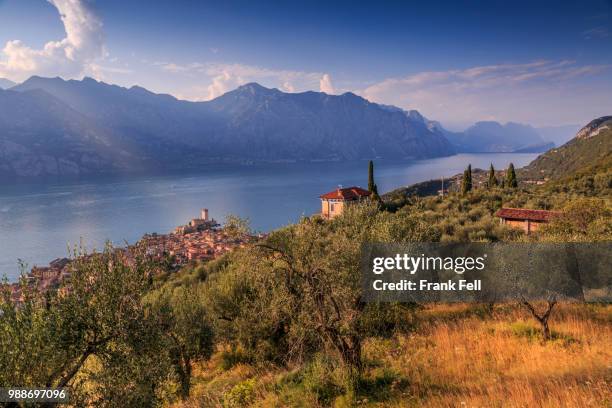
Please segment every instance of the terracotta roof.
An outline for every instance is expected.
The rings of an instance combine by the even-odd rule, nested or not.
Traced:
[[[494,214],[498,217],[506,219],[517,219],[521,220],[542,221],[550,221],[554,217],[560,215],[561,213],[557,211],[539,210],[526,209],[518,208],[502,208]]]
[[[347,188],[339,188],[333,191],[327,193],[320,196],[321,199],[327,199],[350,200],[354,200],[371,195],[370,191],[363,189],[359,187],[354,186]]]

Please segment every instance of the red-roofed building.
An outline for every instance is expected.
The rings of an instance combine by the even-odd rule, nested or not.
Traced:
[[[350,203],[359,201],[370,196],[371,192],[362,188],[353,186],[355,187],[343,188],[339,188],[333,191],[327,193],[320,196],[322,207],[321,213],[322,217],[329,219],[341,215],[345,207]]]
[[[555,217],[559,216],[562,213],[555,211],[514,208],[502,208],[497,211],[495,215],[500,218],[501,224],[508,225],[515,228],[521,228],[528,234],[537,230],[542,224],[550,222]]]

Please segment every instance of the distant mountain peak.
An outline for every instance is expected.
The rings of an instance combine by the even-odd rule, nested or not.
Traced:
[[[240,86],[233,91],[241,93],[262,94],[267,94],[275,92],[280,92],[279,90],[265,87],[256,82],[250,82]]]
[[[409,117],[415,120],[422,122],[426,122],[426,120],[422,114],[418,111],[413,109],[409,111],[408,110],[407,114]]]
[[[86,76],[84,77],[83,78],[81,82],[90,82],[99,83],[99,81],[91,77]]]
[[[248,89],[267,90],[272,90],[269,88],[265,87],[262,85],[256,82],[250,82],[239,86],[237,89]]]

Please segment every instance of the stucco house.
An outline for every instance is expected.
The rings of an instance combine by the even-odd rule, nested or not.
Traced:
[[[347,205],[361,200],[370,196],[371,192],[362,188],[354,186],[352,187],[344,188],[340,188],[324,194],[320,196],[321,202],[321,216],[324,218],[330,219],[342,214]]]

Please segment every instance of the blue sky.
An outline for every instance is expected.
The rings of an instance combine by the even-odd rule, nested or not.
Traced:
[[[416,110],[455,129],[479,120],[519,121],[539,126],[587,122],[594,117],[612,113],[612,0],[569,2],[530,1],[322,2],[201,1],[35,0],[0,0],[0,76],[19,82],[32,75],[80,78],[85,75],[124,86],[138,85],[189,100],[208,100],[251,80],[290,92],[314,90],[335,94],[352,91],[374,101]]]

